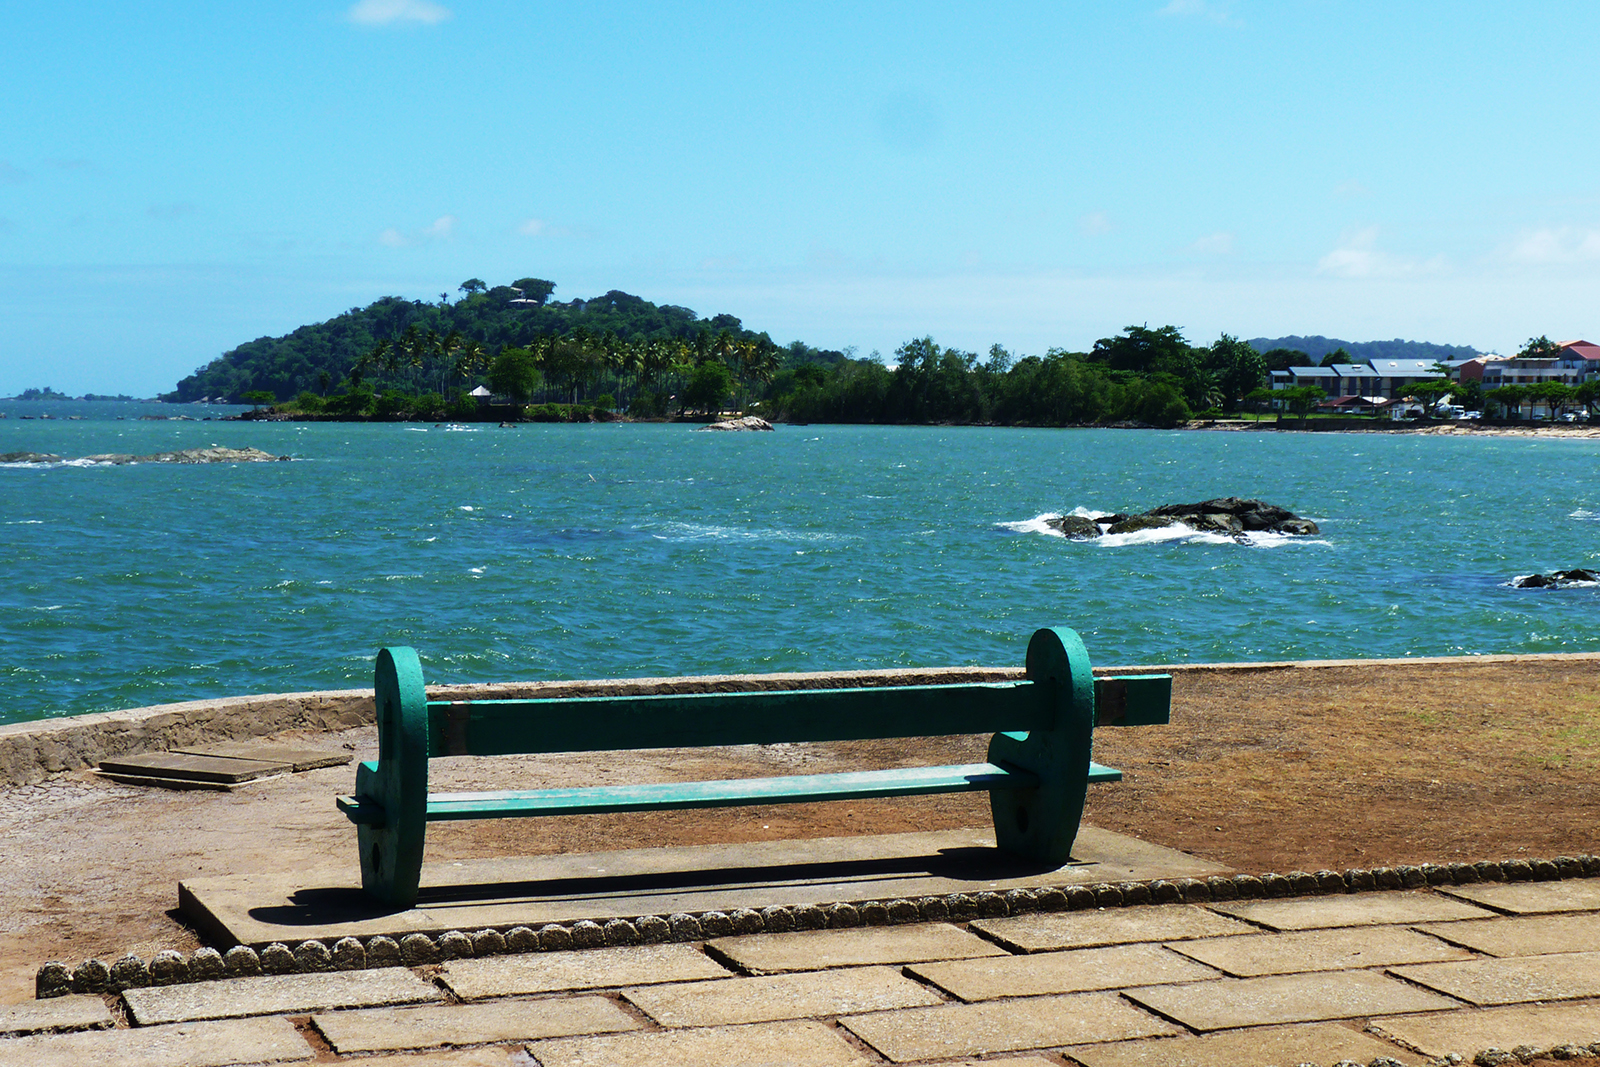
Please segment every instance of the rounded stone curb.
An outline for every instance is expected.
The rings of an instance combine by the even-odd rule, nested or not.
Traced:
[[[292,946],[276,942],[259,951],[239,944],[222,953],[205,946],[189,956],[166,949],[147,962],[130,952],[111,965],[94,958],[70,968],[60,960],[43,963],[36,973],[35,999],[48,999],[75,993],[119,993],[125,989],[263,975],[424,966],[473,957],[699,941],[718,937],[930,922],[960,922],[1033,913],[1166,904],[1189,904],[1365,892],[1497,882],[1544,881],[1600,877],[1600,855],[1532,859],[1289,872],[1051,886],[922,897],[710,911],[545,924],[536,931],[525,925],[472,932],[448,931],[435,938],[415,932],[396,941],[385,935],[341,938],[331,946],[314,938]],[[1600,1056],[1600,1042],[1584,1055]]]

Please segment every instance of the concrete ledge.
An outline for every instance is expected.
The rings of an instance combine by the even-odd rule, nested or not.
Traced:
[[[94,766],[102,759],[201,743],[257,737],[292,730],[332,731],[372,723],[374,715],[371,691],[358,689],[221,698],[0,725],[0,787],[31,784],[52,775]],[[430,699],[491,699],[750,691],[886,685],[913,685],[1012,680],[1024,677],[1022,668],[953,667],[831,672],[479,684],[428,687]],[[1170,673],[1180,680],[1185,676],[1352,668],[1382,670],[1455,669],[1533,662],[1600,662],[1600,652],[1356,660],[1322,660],[1100,667],[1095,673]]]

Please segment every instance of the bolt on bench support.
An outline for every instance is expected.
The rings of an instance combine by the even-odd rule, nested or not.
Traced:
[[[378,655],[375,684],[379,732],[379,759],[358,765],[355,795],[338,798],[338,806],[357,826],[364,889],[394,907],[410,907],[417,898],[427,821],[727,806],[988,790],[999,847],[1051,867],[1068,862],[1090,781],[1119,781],[1121,772],[1091,762],[1092,728],[1097,725],[1154,725],[1169,721],[1171,678],[1165,675],[1094,679],[1083,643],[1071,629],[1040,629],[1030,641],[1024,682],[676,695],[428,703],[419,660],[410,647],[385,648]],[[427,794],[429,756],[518,754],[991,733],[988,763],[756,779],[567,789]]]

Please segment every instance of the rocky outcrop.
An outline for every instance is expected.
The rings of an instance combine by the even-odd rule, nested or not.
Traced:
[[[1516,588],[1559,588],[1582,584],[1584,585],[1600,583],[1600,574],[1582,569],[1554,571],[1549,574],[1533,574],[1514,577],[1510,584]]]
[[[705,431],[773,431],[774,427],[764,419],[754,416],[747,416],[739,418],[712,423],[700,428]]]
[[[120,454],[99,454],[82,457],[78,462],[120,465],[139,463],[170,463],[189,464],[290,461],[290,456],[279,456],[254,448],[239,449],[220,447],[210,447],[144,455]],[[59,455],[24,452],[0,454],[0,463],[54,463],[65,461]]]
[[[1120,534],[1168,527],[1180,524],[1196,531],[1241,539],[1250,532],[1272,532],[1295,535],[1315,535],[1321,531],[1313,521],[1295,515],[1287,509],[1255,499],[1229,497],[1212,499],[1192,504],[1164,505],[1140,514],[1116,513],[1095,518],[1073,515],[1047,520],[1047,524],[1072,540],[1088,540],[1107,534]]]

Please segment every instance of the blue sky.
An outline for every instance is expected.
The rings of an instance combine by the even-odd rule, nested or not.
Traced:
[[[710,315],[728,311],[779,340],[886,353],[920,334],[967,349],[1083,348],[1131,323],[1178,324],[1191,341],[1311,332],[1355,340],[1401,337],[1512,351],[1530,335],[1600,338],[1600,168],[1596,168],[1597,88],[1587,61],[1600,41],[1600,5],[1211,0],[1099,3],[511,4],[488,0],[367,0],[114,4],[8,4],[0,32],[0,396],[33,386],[151,396],[231,347],[394,294],[436,300],[473,276],[497,285],[528,274],[554,280],[563,300],[617,288]]]

